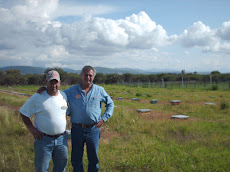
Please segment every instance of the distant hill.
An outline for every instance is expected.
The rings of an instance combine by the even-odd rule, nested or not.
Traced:
[[[113,73],[122,74],[126,73],[137,74],[151,74],[168,73],[172,73],[177,74],[181,72],[182,71],[178,71],[169,69],[156,69],[146,70],[127,68],[117,68],[111,69],[113,68],[99,67],[95,67],[97,73],[110,74],[115,74]],[[46,69],[46,68],[39,67],[25,66],[6,66],[8,67],[4,67],[0,68],[0,70],[4,72],[7,70],[11,70],[15,69],[20,71],[22,75],[23,74],[43,74]],[[64,71],[68,73],[75,73],[80,74],[81,70],[76,70],[67,68],[63,68]]]
[[[7,70],[19,70],[21,74],[43,74],[45,70],[45,68],[38,67],[24,66],[6,66],[8,67],[4,67],[0,68],[1,71],[5,72]]]
[[[180,71],[173,70],[161,69],[160,70],[158,69],[144,70],[140,69],[124,68],[114,68],[114,69],[102,67],[95,67],[95,68],[97,72],[97,73],[110,74],[115,74],[113,73],[122,74],[126,73],[137,74],[151,74],[168,73],[180,73]],[[77,69],[76,73],[80,73],[82,71],[78,70]]]

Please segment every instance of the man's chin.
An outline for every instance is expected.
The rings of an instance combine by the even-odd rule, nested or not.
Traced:
[[[92,82],[85,82],[86,85],[88,85],[92,84]]]
[[[58,90],[52,90],[50,91],[54,94],[58,92]]]

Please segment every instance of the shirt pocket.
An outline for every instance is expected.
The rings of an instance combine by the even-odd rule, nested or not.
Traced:
[[[92,97],[92,99],[90,101],[90,106],[94,109],[99,109],[100,107],[100,100],[101,100],[100,96],[96,96]]]

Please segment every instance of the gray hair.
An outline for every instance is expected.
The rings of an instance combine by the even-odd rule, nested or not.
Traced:
[[[96,75],[96,69],[91,66],[87,65],[89,66],[84,66],[82,69],[80,74],[82,74],[87,71],[92,70],[94,71],[94,78]]]

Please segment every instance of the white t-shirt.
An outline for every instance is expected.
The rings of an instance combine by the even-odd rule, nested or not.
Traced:
[[[61,91],[58,92],[60,93],[56,96],[51,96],[46,92],[48,91],[44,91],[40,94],[36,93],[32,96],[30,98],[20,109],[19,111],[24,115],[30,118],[34,113],[35,118],[34,121],[34,126],[40,131],[49,135],[55,135],[60,134],[64,132],[66,128],[66,116],[68,105],[67,101],[67,97],[65,93]]]

